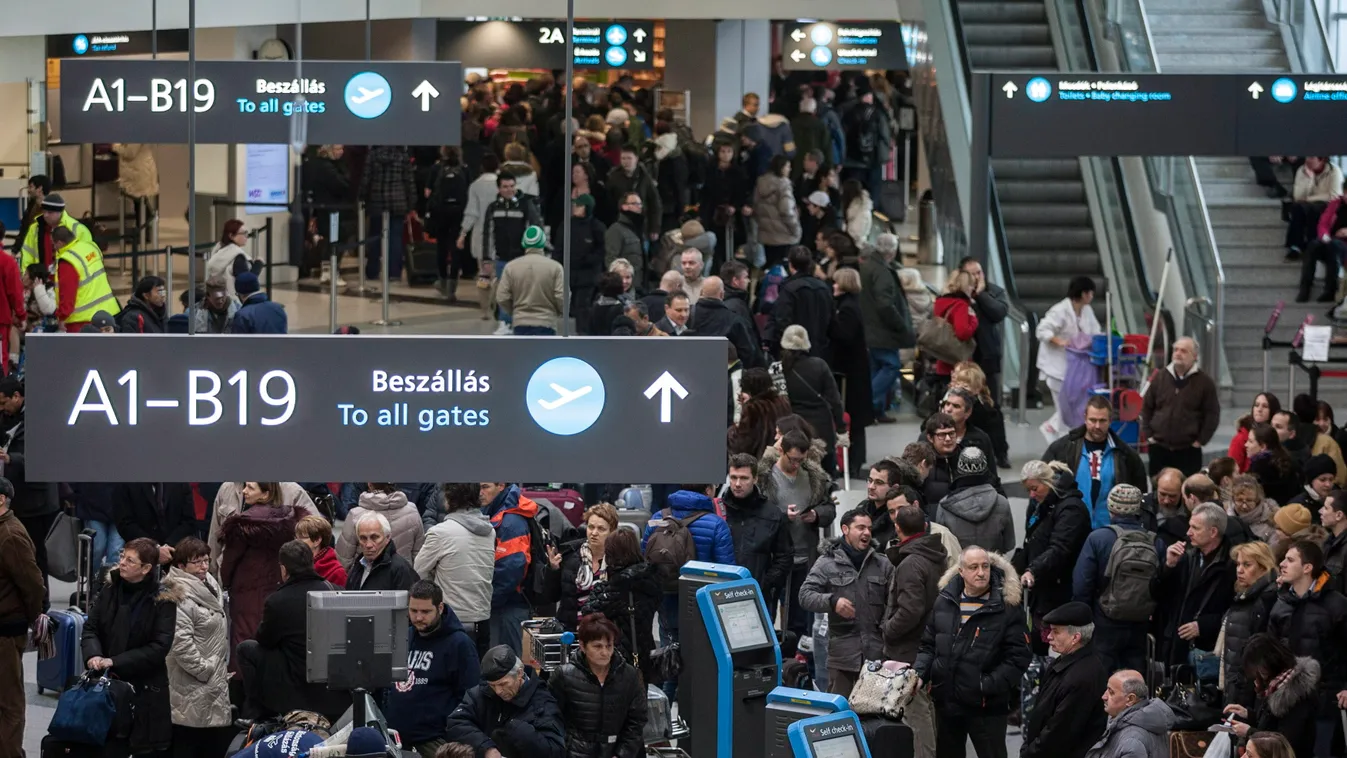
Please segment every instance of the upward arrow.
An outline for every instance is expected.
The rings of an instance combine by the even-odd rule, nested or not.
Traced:
[[[638,43],[642,43],[647,35],[643,29],[638,28],[634,31],[632,35]]]
[[[656,381],[645,390],[644,395],[651,400],[656,394],[660,394],[660,423],[671,423],[671,394],[677,394],[680,399],[687,399],[688,391],[666,370]]]
[[[1005,92],[1007,99],[1011,99],[1018,89],[1017,85],[1012,82],[1006,82],[1002,89]]]
[[[413,97],[421,98],[421,110],[427,113],[430,109],[430,99],[436,98],[440,95],[439,91],[427,80],[423,80],[412,92]]]
[[[1253,99],[1258,101],[1260,94],[1265,90],[1259,82],[1256,81],[1248,87],[1247,91],[1251,93]]]

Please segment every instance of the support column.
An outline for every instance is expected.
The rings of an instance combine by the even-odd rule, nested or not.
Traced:
[[[771,70],[771,22],[766,20],[727,20],[716,23],[715,92],[715,117],[717,125],[721,119],[734,115],[740,110],[742,96],[749,92],[759,94],[764,108],[768,99]]]

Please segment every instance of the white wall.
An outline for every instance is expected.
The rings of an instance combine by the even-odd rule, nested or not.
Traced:
[[[743,95],[750,92],[757,93],[765,103],[769,91],[771,58],[771,22],[759,20],[727,20],[716,23],[715,94],[715,111],[716,121],[735,114],[741,107]]]
[[[26,107],[29,101],[28,81],[39,82],[45,80],[45,39],[41,37],[14,37],[0,40],[0,103],[5,104],[0,109],[0,165],[5,171],[5,179],[17,175],[20,168],[29,164],[29,121]]]
[[[719,120],[715,95],[717,63],[716,22],[701,20],[671,20],[666,23],[664,86],[671,91],[691,90],[691,126],[696,134],[707,134],[717,127]]]

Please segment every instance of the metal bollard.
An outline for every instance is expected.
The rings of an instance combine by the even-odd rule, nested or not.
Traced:
[[[1293,363],[1288,362],[1288,390],[1287,397],[1294,398],[1296,393],[1296,372],[1297,366]]]
[[[382,317],[373,324],[383,326],[396,326],[401,325],[401,321],[390,320],[389,266],[390,248],[390,231],[389,227],[391,222],[389,211],[382,211],[382,226],[380,238],[381,254]]]
[[[918,263],[924,265],[934,265],[942,263],[941,259],[941,253],[937,239],[938,227],[935,201],[931,192],[927,190],[923,195],[919,203],[918,214],[918,238],[917,255]]]
[[[339,254],[336,241],[339,225],[339,213],[334,211],[329,214],[329,247],[331,272],[330,276],[329,309],[329,333],[335,333],[338,325],[338,283],[340,279],[339,274]]]
[[[173,302],[174,283],[173,266],[173,254],[171,246],[164,247],[166,258],[166,285],[169,303]],[[157,224],[156,226],[156,237],[157,235]]]
[[[151,220],[150,241],[150,250],[159,250],[159,215],[156,209]],[[158,258],[156,254],[152,259],[154,268],[153,273],[157,276],[160,271]],[[170,298],[169,302],[172,302],[171,297],[172,293],[170,289],[169,294]]]
[[[367,235],[367,220],[364,203],[362,201],[357,204],[357,221],[358,225],[357,236],[359,243],[357,247],[358,255],[358,264],[357,277],[359,294],[364,295],[367,291],[365,280],[365,242]]]
[[[1269,350],[1265,348],[1262,352],[1262,391],[1266,393],[1269,389],[1270,373]]]

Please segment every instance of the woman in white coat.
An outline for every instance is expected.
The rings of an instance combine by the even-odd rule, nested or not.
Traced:
[[[343,565],[348,565],[357,557],[360,548],[357,535],[357,525],[364,514],[369,511],[381,512],[391,525],[391,537],[397,553],[412,564],[425,539],[424,528],[420,514],[415,504],[410,502],[405,493],[392,483],[367,483],[368,490],[360,494],[358,505],[350,509],[336,543],[336,552]]]
[[[872,230],[874,205],[868,192],[857,180],[848,180],[841,185],[841,206],[844,210],[845,218],[845,230],[856,243],[858,247],[867,244]]]
[[[218,276],[225,281],[228,294],[237,301],[235,278],[243,272],[250,271],[256,274],[262,271],[263,259],[253,259],[245,249],[250,233],[243,221],[238,219],[229,219],[224,225],[221,237],[207,258],[205,264],[205,279]]]
[[[228,643],[227,615],[222,590],[209,571],[209,550],[205,543],[194,537],[187,537],[175,545],[172,565],[162,583],[161,595],[176,604],[175,633],[167,658],[174,758],[187,758],[200,755],[222,755],[227,749],[233,733],[228,687],[227,655]]]
[[[1039,428],[1050,443],[1069,432],[1061,416],[1060,394],[1067,369],[1067,347],[1078,334],[1093,335],[1102,333],[1102,329],[1090,305],[1094,298],[1095,284],[1088,276],[1077,276],[1069,284],[1067,297],[1050,308],[1039,323],[1036,332],[1040,345],[1036,364],[1053,396],[1054,414]]]

